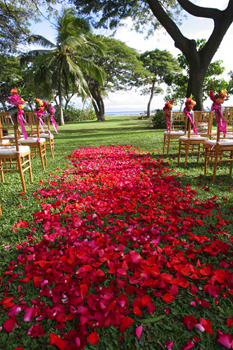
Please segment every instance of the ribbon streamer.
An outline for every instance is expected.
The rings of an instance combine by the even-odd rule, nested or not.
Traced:
[[[20,123],[21,130],[25,139],[29,138],[28,137],[24,124],[25,119],[24,119],[23,115],[23,111],[20,109],[19,108],[17,114],[19,125]]]
[[[170,130],[170,122],[169,117],[164,111],[164,114],[167,120],[167,124],[166,122],[167,126],[167,132],[171,131]]]
[[[192,118],[190,114],[189,110],[186,106],[183,111],[184,111],[184,113],[189,119],[193,127],[193,130],[196,135],[197,133],[196,128]]]
[[[220,133],[221,131],[224,134],[226,134],[226,124],[223,116],[221,110],[221,106],[219,105],[215,102],[213,102],[211,109],[211,110],[215,112],[216,120]],[[220,115],[220,119],[219,117]]]

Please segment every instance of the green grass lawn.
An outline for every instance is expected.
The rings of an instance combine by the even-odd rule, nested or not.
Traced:
[[[142,120],[132,116],[120,117],[107,117],[105,122],[99,124],[95,121],[68,123],[62,127],[58,127],[59,134],[55,135],[55,158],[52,159],[49,148],[47,151],[47,157],[48,163],[45,173],[42,169],[39,157],[32,159],[33,184],[29,180],[29,173],[25,173],[27,192],[23,195],[19,173],[4,173],[5,183],[0,183],[0,202],[3,214],[0,218],[0,271],[5,271],[10,262],[16,259],[19,253],[15,246],[23,242],[28,233],[27,228],[19,228],[17,232],[13,232],[14,224],[20,220],[27,221],[29,227],[33,226],[33,214],[41,210],[35,195],[33,195],[43,180],[62,173],[62,169],[67,169],[68,162],[67,155],[73,150],[91,146],[98,147],[104,145],[132,145],[144,152],[150,152],[152,158],[164,158],[164,162],[169,162],[175,174],[180,174],[181,183],[186,186],[188,185],[197,192],[195,198],[204,201],[217,196],[216,201],[220,205],[212,210],[213,216],[218,215],[221,211],[221,219],[233,221],[233,210],[228,209],[233,206],[233,179],[229,174],[228,163],[224,163],[218,168],[215,183],[212,183],[212,167],[208,171],[208,176],[204,176],[204,160],[203,155],[198,164],[195,156],[189,156],[187,167],[184,167],[184,156],[179,165],[177,162],[178,146],[173,144],[170,149],[170,153],[168,157],[162,154],[163,144],[163,130],[156,130],[152,128],[148,120]],[[151,333],[147,335],[148,344],[139,343],[137,349],[166,349],[160,343],[151,341]],[[198,349],[225,349],[221,344],[214,348],[206,333],[202,336],[207,339],[202,345],[194,346]],[[172,331],[171,325],[167,323],[165,331],[161,325],[160,333]],[[122,342],[120,349],[130,349],[133,343],[131,338],[126,348]],[[227,226],[229,236],[233,231],[233,223]],[[202,225],[198,234],[208,234]],[[89,345],[88,349],[105,349],[103,348]],[[35,236],[40,240],[42,233],[36,231]],[[228,317],[233,318],[233,313],[228,310]],[[115,334],[112,326],[109,334]],[[208,311],[205,317],[209,317],[211,310]],[[111,350],[116,348],[110,346],[106,349]],[[182,310],[182,300],[179,306]],[[0,345],[1,343],[1,331],[0,333]],[[4,248],[10,246],[9,250]],[[0,316],[0,327],[2,326]],[[206,219],[211,221],[211,217]]]
[[[55,172],[56,168],[64,169],[66,163],[65,156],[74,149],[93,146],[97,147],[101,145],[132,145],[137,147],[142,150],[153,153],[152,157],[162,157],[173,165],[174,172],[183,174],[183,182],[191,185],[193,189],[198,190],[198,196],[202,199],[212,197],[217,194],[219,203],[223,208],[232,202],[233,194],[233,190],[229,189],[233,184],[232,176],[229,175],[229,171],[227,167],[227,163],[223,163],[218,169],[216,179],[214,185],[211,180],[212,176],[212,169],[209,170],[208,176],[204,177],[203,156],[198,164],[196,161],[196,156],[189,156],[188,164],[184,169],[182,157],[180,165],[177,165],[177,145],[171,145],[169,156],[162,155],[163,143],[163,130],[156,130],[152,128],[148,120],[139,120],[138,117],[131,116],[121,117],[106,117],[106,121],[102,123],[94,121],[66,123],[64,127],[58,127],[59,134],[55,136],[55,158],[52,159],[49,149],[47,149],[47,157],[48,163],[45,173],[42,169],[39,157],[32,159],[33,184],[30,183],[28,172],[24,173],[26,181],[27,192],[23,199],[19,192],[22,192],[21,181],[18,173],[4,173],[5,180],[4,184],[0,182],[0,202],[2,209],[3,215],[0,219],[0,246],[10,244],[14,245],[15,241],[22,239],[22,237],[15,237],[12,233],[12,225],[20,219],[30,221],[32,212],[36,211],[38,207],[36,202],[36,198],[31,194],[36,190],[41,179],[46,179],[50,172]],[[230,200],[226,203],[221,197],[226,197]]]

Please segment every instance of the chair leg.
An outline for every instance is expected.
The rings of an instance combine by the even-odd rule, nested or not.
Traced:
[[[3,163],[1,158],[0,161],[0,168],[1,176],[1,180],[4,184],[4,180],[3,169]]]
[[[54,157],[54,141],[51,137],[49,140],[50,145],[50,149],[52,157],[53,159]]]
[[[167,150],[167,156],[168,156],[170,145],[170,137],[168,135],[168,139]]]
[[[45,171],[45,167],[43,158],[42,151],[41,143],[39,142],[38,144],[39,152],[41,160],[43,170]]]
[[[43,151],[44,161],[45,165],[47,165],[47,161],[46,150],[46,141],[43,146]]]
[[[188,165],[187,164],[188,156],[189,148],[189,144],[190,144],[188,140],[186,144],[185,150],[186,154],[185,152],[185,161],[184,166]]]
[[[216,181],[215,180],[217,167],[218,157],[219,152],[219,148],[217,146],[217,149],[215,151],[215,156],[214,169],[213,173],[212,182]]]
[[[30,154],[28,154],[27,157],[28,161],[29,169],[30,182],[33,183],[32,173],[31,164]]]
[[[17,161],[19,169],[19,171],[20,175],[23,188],[24,192],[26,192],[26,187],[24,179],[22,167],[21,161],[21,157],[18,153],[17,157]]]
[[[165,149],[166,139],[166,135],[164,135],[164,139],[163,148],[163,155],[165,153]]]
[[[204,175],[206,175],[207,171],[208,156],[209,155],[208,152],[209,154],[208,150],[209,151],[207,147],[205,147],[205,154],[204,169]]]
[[[232,170],[233,156],[233,151],[231,151],[230,154],[230,160],[231,158],[230,163],[230,176],[232,174]]]
[[[181,145],[182,143],[183,142],[179,141],[179,145],[178,158],[178,164],[180,161],[181,149]]]
[[[198,147],[198,151],[197,162],[199,162],[200,154],[200,148],[201,144],[199,144]]]

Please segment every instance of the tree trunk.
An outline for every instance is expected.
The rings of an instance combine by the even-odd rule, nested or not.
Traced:
[[[3,106],[5,112],[7,112],[7,108],[5,100],[5,98],[0,98],[2,106]]]
[[[62,67],[63,69],[62,64],[61,62],[59,73],[58,91],[59,93],[59,124],[60,126],[65,125],[64,120],[63,114],[62,101]]]
[[[102,121],[105,121],[105,109],[104,104],[99,87],[97,84],[94,84],[89,86],[90,91],[93,98],[92,100],[92,104],[94,108],[97,117],[97,121],[99,122]]]
[[[152,82],[151,92],[149,100],[147,107],[147,118],[150,118],[150,106],[153,98],[154,92],[155,80],[155,78]]]
[[[206,69],[201,69],[203,68],[197,69],[197,65],[192,65],[192,67],[190,67],[190,72],[188,85],[187,92],[187,97],[190,97],[191,93],[193,97],[193,98],[196,102],[196,104],[194,108],[196,110],[203,110],[203,84],[205,76]]]
[[[167,14],[165,9],[159,0],[147,0],[148,3],[154,15],[166,30],[174,41],[176,47],[181,50],[188,62],[190,67],[190,76],[187,93],[187,97],[192,93],[197,103],[195,110],[203,110],[202,95],[202,87],[207,69],[222,40],[228,29],[233,21],[233,0],[229,0],[228,5],[225,10],[220,10],[212,8],[203,7],[193,4],[193,2],[186,0],[177,0],[184,10],[196,17],[201,17],[211,19],[214,21],[214,28],[205,46],[198,52],[196,46],[196,41],[188,39],[183,35],[178,27]]]

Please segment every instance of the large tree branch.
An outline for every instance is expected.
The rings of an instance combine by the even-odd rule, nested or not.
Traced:
[[[190,40],[183,35],[176,24],[174,22],[168,15],[161,5],[159,1],[157,0],[147,0],[148,3],[154,15],[166,30],[170,36],[171,36],[175,43],[175,47],[176,47],[182,51],[188,60],[192,58],[192,56],[196,56],[198,60],[198,56],[196,48],[196,44],[195,40]]]
[[[218,10],[218,9],[202,7],[198,6],[187,0],[177,0],[178,2],[182,7],[182,8],[190,14],[196,17],[200,17],[216,19],[219,17],[219,13],[223,11]]]
[[[205,62],[207,65],[210,63],[213,56],[216,52],[223,38],[233,21],[233,0],[229,0],[228,7],[223,11],[219,11],[218,17],[215,19],[214,24],[214,28],[212,33],[209,39],[206,44],[200,52],[200,54],[201,60],[205,60]]]

